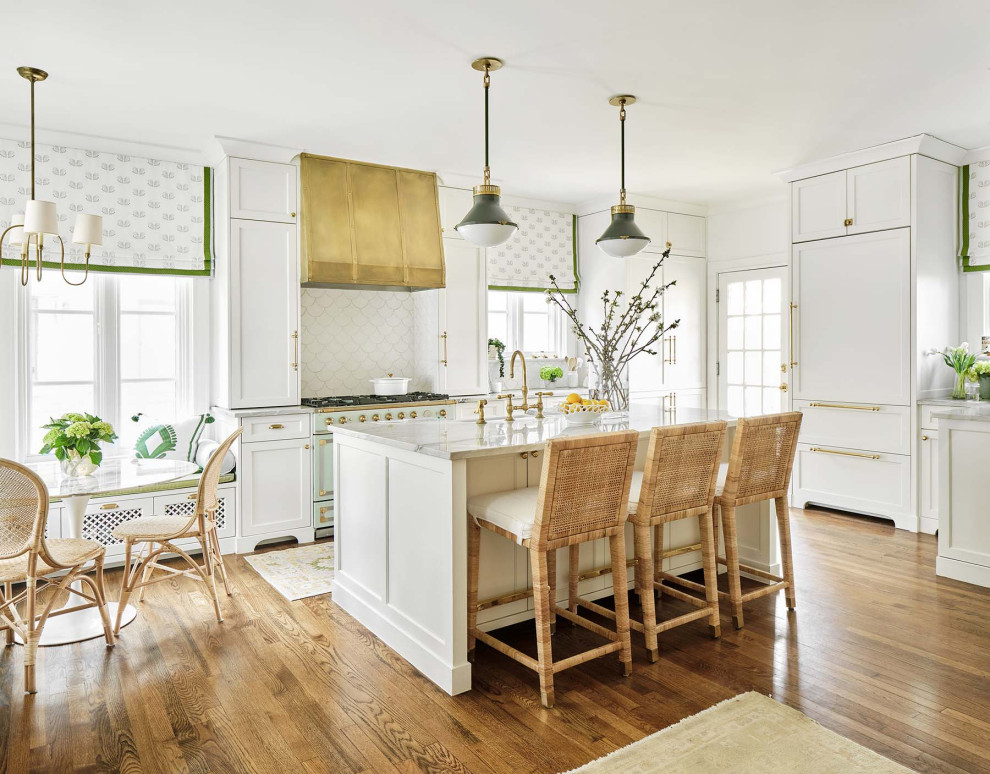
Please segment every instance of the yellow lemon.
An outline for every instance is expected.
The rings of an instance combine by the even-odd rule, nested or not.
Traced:
[[[576,393],[572,393],[567,396],[566,401],[569,404],[577,404],[582,402],[581,396]]]
[[[604,406],[608,407],[609,403],[607,399],[602,399],[597,401],[597,405]]]
[[[593,405],[592,401],[588,399],[584,399],[580,401],[582,405]]]

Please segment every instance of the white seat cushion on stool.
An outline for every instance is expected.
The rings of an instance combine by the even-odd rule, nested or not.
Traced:
[[[643,476],[643,471],[634,471],[630,492],[630,496],[628,509],[628,513],[632,514],[636,513],[641,492]],[[727,476],[728,468],[728,464],[724,463],[719,465],[716,487],[716,498],[722,493]]]
[[[535,514],[539,493],[539,487],[528,488],[504,491],[469,498],[467,505],[468,514],[477,522],[479,518],[487,521],[514,535],[518,544],[532,536]]]

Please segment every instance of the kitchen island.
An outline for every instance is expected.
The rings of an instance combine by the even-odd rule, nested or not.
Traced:
[[[701,409],[665,411],[658,404],[633,404],[627,419],[589,427],[571,427],[559,413],[540,420],[518,414],[513,422],[489,419],[488,424],[442,419],[342,426],[334,429],[335,571],[332,599],[449,694],[461,693],[471,688],[471,665],[467,660],[467,499],[474,495],[539,485],[545,442],[554,437],[633,428],[642,434],[636,468],[642,469],[652,427],[724,419],[730,424],[724,456],[727,460],[735,423],[726,413]],[[527,550],[483,529],[479,586],[479,625],[487,630],[533,618]],[[738,510],[740,561],[779,575],[775,519],[767,503],[758,503]],[[665,548],[681,551],[664,561],[664,569],[675,574],[701,568],[697,521],[686,520],[666,526]],[[603,571],[609,565],[607,541],[602,540],[580,546],[581,596],[593,599],[611,594],[612,584]],[[567,561],[558,561],[558,602],[567,599]],[[627,568],[627,586],[632,588],[632,567]],[[633,543],[631,535],[626,539],[631,559]]]

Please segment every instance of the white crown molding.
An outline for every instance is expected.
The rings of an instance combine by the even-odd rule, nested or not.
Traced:
[[[957,166],[963,163],[968,149],[943,141],[929,134],[920,134],[915,136],[862,149],[774,172],[777,177],[786,183],[897,157],[914,154],[922,155]]]
[[[165,161],[203,165],[208,163],[204,154],[194,149],[150,143],[136,142],[115,138],[72,132],[39,128],[36,132],[36,141],[41,144],[64,146],[86,150],[128,155]],[[0,135],[7,139],[29,141],[29,127],[17,124],[0,122]]]
[[[633,193],[627,193],[627,203],[641,209],[646,209],[705,217],[709,211],[706,206],[657,198]],[[573,209],[580,217],[608,210],[619,202],[616,194],[610,194],[580,203]]]
[[[235,157],[279,163],[291,163],[296,156],[303,152],[301,149],[223,136],[215,136],[204,151],[204,155],[212,165],[216,166],[224,157]]]
[[[983,147],[969,150],[965,155],[962,164],[968,164],[983,161],[990,160],[990,146],[985,146]]]
[[[778,205],[789,206],[789,196],[786,190],[780,194],[751,198],[738,199],[711,206],[708,211],[708,217],[737,212],[763,208]]]

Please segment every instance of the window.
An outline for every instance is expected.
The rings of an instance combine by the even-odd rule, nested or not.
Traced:
[[[545,293],[518,291],[488,291],[488,337],[498,339],[505,343],[508,352],[519,349],[526,353],[540,353],[563,357],[576,348],[570,343],[573,338],[566,316],[554,303],[548,303]]]
[[[76,288],[54,279],[28,285],[23,316],[25,351],[22,356],[25,367],[21,382],[22,456],[35,455],[41,444],[43,423],[68,411],[89,411],[112,423],[120,436],[116,447],[128,450],[136,435],[137,425],[129,419],[140,411],[152,418],[171,419],[191,408],[190,368],[191,344],[188,320],[190,279],[162,276],[91,274],[86,283]]]

